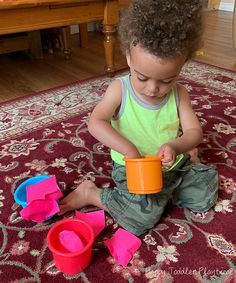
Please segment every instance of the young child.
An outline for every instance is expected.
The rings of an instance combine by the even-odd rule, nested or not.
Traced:
[[[186,207],[198,212],[205,212],[213,206],[217,198],[218,180],[216,171],[211,167],[198,163],[192,163],[187,152],[193,150],[202,140],[202,130],[198,120],[191,106],[190,98],[186,89],[176,81],[183,65],[194,53],[199,47],[202,30],[202,17],[201,0],[135,0],[121,20],[119,31],[121,43],[125,53],[130,70],[129,74],[113,81],[107,90],[103,98],[92,112],[88,127],[90,133],[97,139],[111,149],[111,156],[114,163],[112,176],[116,184],[116,188],[99,189],[92,181],[86,181],[61,201],[60,206],[60,214],[89,205],[93,205],[105,210],[124,228],[137,235],[141,235],[148,229],[152,228],[159,220],[169,200],[180,207]],[[137,158],[152,154],[162,156],[163,172],[163,188],[161,193],[156,194],[142,195],[129,193],[127,187],[124,157]]]

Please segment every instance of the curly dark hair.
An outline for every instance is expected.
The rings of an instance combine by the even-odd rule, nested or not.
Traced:
[[[202,44],[201,38],[203,27],[202,0],[134,0],[128,9],[124,13],[121,18],[119,26],[119,34],[121,45],[123,51],[129,51],[132,46],[136,46],[138,44],[152,54],[161,58],[173,58],[182,55],[187,55],[188,59],[192,57],[194,53]]]

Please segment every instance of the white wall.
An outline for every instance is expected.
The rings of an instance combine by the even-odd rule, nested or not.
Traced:
[[[233,11],[235,0],[221,0],[220,3],[219,9],[222,10],[229,11]]]

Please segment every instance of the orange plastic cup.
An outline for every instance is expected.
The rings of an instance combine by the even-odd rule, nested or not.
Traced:
[[[142,158],[124,158],[126,165],[126,171],[127,183],[128,189],[130,193],[143,194],[151,194],[161,192],[163,184],[162,177],[162,167],[161,158],[157,156],[146,156]]]

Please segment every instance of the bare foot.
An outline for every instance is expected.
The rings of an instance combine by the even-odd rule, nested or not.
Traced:
[[[191,163],[200,163],[200,160],[198,156],[198,150],[199,149],[195,148],[187,152],[190,154],[190,159]]]
[[[60,204],[59,205],[60,210],[57,215],[61,215],[67,212],[72,210],[79,209],[88,205],[94,205],[99,207],[103,209],[103,206],[101,202],[100,197],[101,189],[100,189],[92,182],[87,180],[82,183],[73,191],[67,196],[61,200]]]

